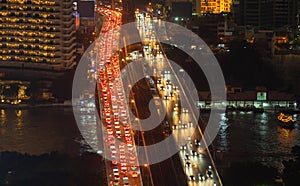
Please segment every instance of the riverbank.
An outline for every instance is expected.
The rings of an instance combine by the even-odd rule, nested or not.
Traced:
[[[287,114],[300,114],[300,109],[296,108],[271,108],[265,109],[261,108],[249,107],[227,107],[225,111],[226,112],[241,112],[248,113],[246,112],[259,113],[265,113],[263,112],[270,113],[277,113],[281,112]],[[211,108],[200,108],[200,112],[205,113],[209,113],[211,112]],[[217,112],[221,113],[224,112],[224,110],[216,108],[214,110]]]
[[[15,104],[6,104],[4,103],[0,104],[0,109],[6,109],[10,108],[17,109],[22,109],[35,108],[39,108],[56,107],[70,107],[72,106],[72,102],[70,101],[66,101],[63,103],[39,103],[33,104],[27,103],[29,104],[25,103]]]

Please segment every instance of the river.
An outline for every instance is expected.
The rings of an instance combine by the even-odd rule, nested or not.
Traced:
[[[22,153],[37,154],[35,155],[56,151],[76,155],[82,151],[82,146],[78,143],[82,138],[75,121],[71,107],[59,108],[47,107],[49,108],[11,109],[0,109],[0,151],[14,151]],[[300,143],[300,128],[297,124],[295,129],[291,131],[278,127],[277,124],[276,114],[270,113],[257,114],[241,112],[231,112],[229,113],[220,115],[221,121],[219,134],[216,138],[214,143],[218,151],[226,152],[229,154],[236,154],[232,157],[239,159],[239,155],[246,159],[257,161],[278,168],[282,168],[281,160],[286,160],[291,158],[291,148],[295,145]],[[87,115],[80,120],[80,125],[89,125],[95,119]],[[208,118],[209,114],[201,114],[204,119]],[[294,115],[298,122],[300,119],[300,115]]]
[[[278,126],[277,113],[271,112],[266,112],[261,114],[257,114],[250,112],[229,112],[225,114],[220,114],[221,121],[220,124],[220,130],[218,135],[215,139],[214,143],[217,150],[230,155],[229,161],[241,160],[258,161],[268,166],[276,168],[281,172],[283,167],[282,161],[292,159],[291,149],[295,145],[300,144],[300,128],[297,123],[294,130],[290,130],[284,129]],[[300,119],[300,115],[292,115],[298,122]],[[208,114],[202,114],[203,119],[207,120],[209,116]]]

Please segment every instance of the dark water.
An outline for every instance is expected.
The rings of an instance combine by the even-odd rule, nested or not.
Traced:
[[[225,114],[220,114],[221,121],[219,134],[215,140],[217,150],[225,152],[229,155],[231,160],[237,159],[244,160],[251,160],[258,161],[266,165],[278,168],[280,172],[282,169],[282,160],[288,160],[293,158],[291,150],[294,145],[300,145],[300,127],[297,123],[294,130],[290,130],[284,129],[278,126],[277,113],[271,113],[256,114],[249,112],[232,112]],[[299,123],[300,116],[298,115],[292,115]],[[208,115],[204,114],[204,118],[208,119]]]
[[[56,150],[62,152],[77,155],[80,151],[80,146],[77,140],[82,138],[73,116],[72,107],[68,108],[46,108],[24,109],[20,110],[12,109],[5,109],[0,110],[0,151],[15,151],[23,153],[38,154],[47,153]],[[275,113],[254,114],[250,113],[233,112],[226,114],[220,115],[222,120],[220,123],[221,128],[219,134],[215,140],[215,143],[218,150],[232,154],[237,158],[241,155],[244,158],[258,161],[274,167],[281,168],[281,161],[292,158],[291,153],[291,148],[295,145],[300,145],[300,126],[297,124],[295,129],[291,131],[278,127]],[[93,119],[86,116],[81,121],[83,125],[88,125]],[[300,121],[300,116],[294,115],[297,121]],[[204,119],[209,116],[204,114]]]
[[[42,154],[57,150],[64,153],[76,154],[79,150],[79,144],[74,141],[76,139],[81,136],[74,119],[71,106],[70,108],[40,108],[16,110],[14,109],[0,109],[0,151],[15,151],[23,153],[36,154]]]

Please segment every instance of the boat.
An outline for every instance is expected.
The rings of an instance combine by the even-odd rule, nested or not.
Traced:
[[[283,128],[289,129],[293,129],[295,126],[295,122],[296,122],[291,115],[288,116],[284,114],[282,112],[278,115],[277,119],[279,120],[279,126],[281,126]]]

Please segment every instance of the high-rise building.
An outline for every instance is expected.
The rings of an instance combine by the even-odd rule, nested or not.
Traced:
[[[262,27],[269,27],[273,28],[278,27],[289,25],[297,25],[297,14],[298,0],[244,0],[240,1],[241,21],[242,25],[248,25]]]
[[[73,15],[73,0],[0,0],[0,66],[22,68],[63,70],[72,67],[75,63],[76,42],[75,27],[75,18]]]
[[[202,16],[200,15],[210,13],[217,14],[231,12],[231,8],[232,0],[165,0],[165,5],[167,6],[171,6],[172,3],[184,2],[188,2],[192,3],[192,9],[193,15],[198,16]]]
[[[231,8],[232,0],[197,0],[202,2],[201,3],[200,7],[201,9],[201,14],[209,13],[213,13],[215,14],[231,12]]]
[[[240,0],[233,0],[232,2],[231,9],[232,17],[234,21],[234,23],[238,24],[236,25],[241,25],[241,17],[240,4]]]

